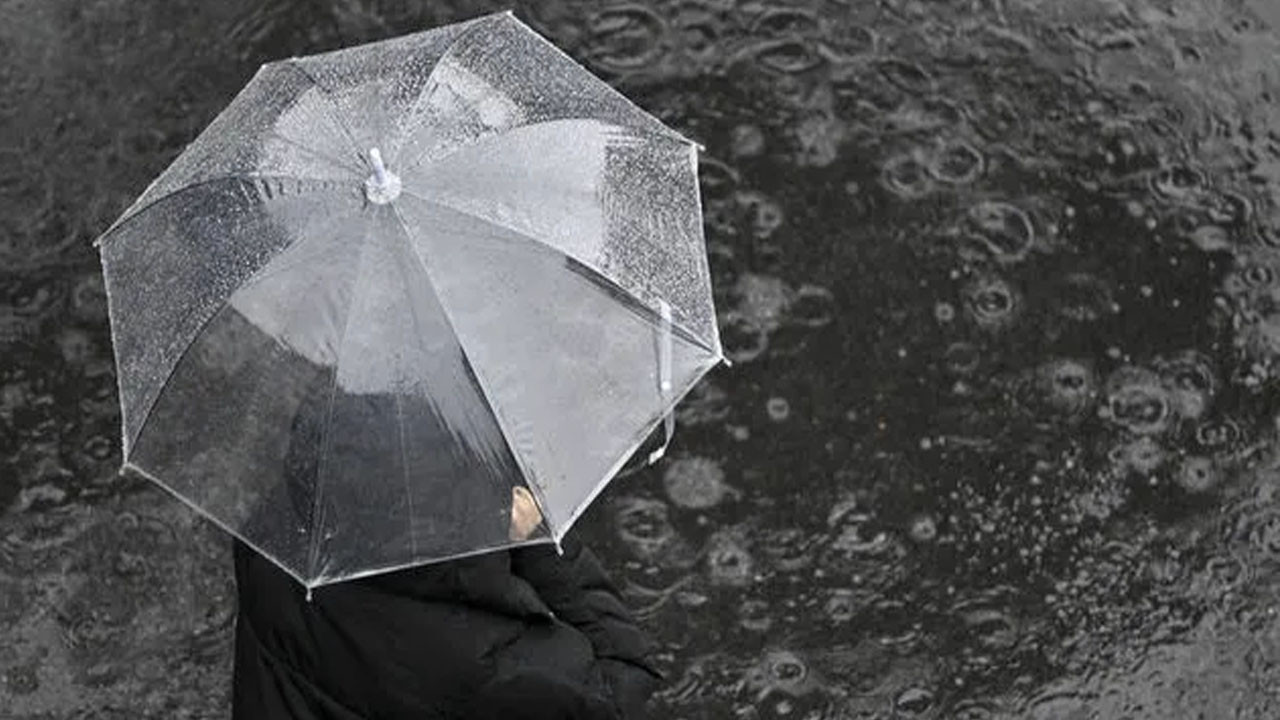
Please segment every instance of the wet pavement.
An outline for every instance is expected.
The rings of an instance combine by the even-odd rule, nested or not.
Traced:
[[[702,174],[708,243],[725,347],[736,365],[715,370],[679,408],[677,435],[664,461],[620,476],[580,523],[661,645],[671,683],[654,702],[658,718],[1025,718],[1044,720],[1280,717],[1280,116],[1280,10],[1268,0],[1014,0],[767,3],[687,0],[655,3],[525,2],[516,14],[656,115],[706,145]],[[0,0],[0,677],[0,718],[214,718],[227,716],[233,589],[227,539],[146,482],[117,477],[119,420],[102,282],[91,243],[267,60],[377,39],[506,8],[498,3],[132,2],[117,0]]]

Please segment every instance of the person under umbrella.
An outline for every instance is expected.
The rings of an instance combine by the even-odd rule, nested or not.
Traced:
[[[634,105],[508,12],[373,43],[266,63],[215,120],[99,239],[121,405],[122,469],[142,474],[235,537],[240,599],[235,690],[237,717],[411,717],[631,715],[656,677],[644,660],[646,643],[592,555],[566,535],[658,422],[670,440],[676,402],[725,357],[716,322],[698,187],[698,145]]]
[[[648,659],[653,645],[626,608],[595,555],[571,534],[562,541],[563,556],[551,545],[524,546],[327,585],[311,594],[290,575],[242,541],[235,541],[234,562],[238,594],[233,681],[233,720],[363,720],[375,718],[520,718],[628,720],[644,717],[644,703],[663,679]],[[281,491],[294,506],[309,502],[307,478],[315,474],[325,407],[323,385],[312,387],[294,419]],[[503,522],[513,543],[529,538],[544,522],[528,489],[518,486],[511,490],[502,517],[488,516],[490,522]],[[378,457],[387,439],[355,432],[333,439],[332,452]],[[354,417],[372,417],[392,398],[367,394],[355,399]],[[386,505],[371,482],[371,491],[359,504],[375,512]],[[477,484],[471,502],[492,506],[492,487]],[[262,504],[271,513],[281,505],[273,500]],[[480,520],[473,516],[461,521],[470,527]]]

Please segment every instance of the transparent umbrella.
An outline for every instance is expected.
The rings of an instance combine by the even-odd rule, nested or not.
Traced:
[[[264,554],[308,587],[523,543],[559,541],[594,497],[665,418],[668,441],[673,407],[705,373],[724,360],[712,299],[697,185],[697,146],[625,99],[506,12],[364,46],[268,64],[99,240],[118,370],[125,468],[142,473]],[[531,491],[545,520],[532,537],[512,541],[507,524],[513,487]]]

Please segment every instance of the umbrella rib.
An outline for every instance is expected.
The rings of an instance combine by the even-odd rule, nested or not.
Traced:
[[[610,467],[586,497],[572,512],[569,520],[562,532],[567,532],[639,448],[653,431],[675,408],[689,391],[717,364],[719,360],[713,360],[701,371],[691,376],[682,388],[670,394],[662,410],[630,441],[622,454]]]
[[[666,139],[673,140],[696,146],[700,150],[705,150],[704,146],[689,138],[663,123],[639,105],[631,98],[608,83],[592,75],[593,79],[604,86],[606,93],[622,101],[624,105],[640,114],[643,118],[652,119],[657,126],[666,133]],[[592,74],[581,63],[570,55],[563,49],[517,19],[519,27],[531,35],[544,46],[568,62],[580,68],[589,75]],[[656,135],[663,136],[651,130]]]
[[[404,176],[443,161],[461,152],[505,139],[512,132],[551,125],[558,123],[592,121],[632,133],[636,141],[657,142],[680,142],[687,146],[693,143],[682,138],[678,140],[645,128],[608,122],[590,116],[586,117],[568,117],[554,118],[519,124],[460,143],[450,148],[446,153],[427,162],[422,162],[429,149],[419,152],[410,164],[401,163],[401,174]]]
[[[293,59],[283,61],[283,64],[299,73],[312,83],[317,89],[328,101],[328,106],[333,117],[346,136],[352,147],[359,157],[363,158],[364,149],[360,145],[337,104],[330,90],[319,82],[312,74],[300,65]]]
[[[141,438],[152,416],[152,412],[167,389],[178,367],[205,331],[227,306],[233,292],[227,295],[210,315],[201,321],[191,336],[191,341],[178,355],[169,369],[160,388],[142,413],[142,423],[138,428],[135,439]],[[271,265],[269,258],[236,289],[255,284]],[[280,249],[281,253],[290,246],[288,245]],[[123,442],[130,445],[129,439],[125,438]],[[171,193],[168,197],[172,197],[179,193]],[[152,261],[157,261],[153,256]]]
[[[659,121],[619,90],[590,73],[585,67],[566,52],[518,19],[510,10],[481,18],[454,40],[431,69],[424,86],[432,87],[439,68],[457,54],[455,50],[468,38],[486,26],[485,20],[500,22],[505,18],[514,20],[518,28],[534,37],[540,44],[576,67],[604,88],[605,94],[622,101],[623,105],[640,116],[637,120],[622,127],[642,133],[652,138],[689,144],[705,151],[704,146],[690,139]],[[518,125],[494,134],[498,137],[517,128],[570,119],[579,120],[596,118],[557,118]],[[436,161],[495,136],[484,136],[455,147]],[[412,163],[402,163],[403,174],[419,168],[426,149],[416,155]],[[651,119],[656,127],[645,127],[644,119]]]
[[[297,245],[298,240],[284,248],[263,266],[262,271],[253,275],[236,288],[236,293],[258,285],[277,276],[303,266],[328,260],[345,252],[345,248],[337,246],[308,254],[300,254],[293,262],[277,264],[274,261]]]
[[[495,228],[518,235],[567,260],[570,269],[622,301],[623,305],[647,321],[656,322],[658,317],[657,311],[649,307],[642,298],[612,279],[596,268],[541,239],[482,215],[439,200],[428,199],[406,188],[402,194],[424,203],[436,205],[480,221]],[[716,350],[708,345],[684,325],[673,320],[672,325],[673,332],[683,339],[712,354],[717,354]]]
[[[430,70],[422,87],[427,88],[440,87],[436,81],[439,68],[462,42],[481,28],[493,22],[494,14],[475,19],[471,26],[464,29],[442,53]],[[403,169],[402,174],[416,167],[426,151],[424,150],[416,155],[412,164],[402,164]],[[415,103],[423,98],[421,94],[415,99]]]
[[[279,140],[299,150],[309,153],[316,159],[325,161],[338,168],[352,171],[358,173],[362,172],[362,168],[356,164],[328,154],[287,137],[273,130],[269,135],[273,138]]]
[[[307,582],[292,569],[288,568],[278,559],[238,530],[233,529],[222,520],[180,493],[168,484],[152,476],[139,466],[135,465],[126,457],[121,464],[141,472],[177,498],[248,544],[270,561],[283,569],[306,587]],[[179,356],[163,385],[149,406],[142,424],[137,433],[137,438],[141,439],[152,417],[152,411],[164,394],[182,362],[195,346],[207,327],[226,311],[234,307],[225,301],[208,319],[204,321],[194,335],[192,340]],[[251,396],[258,396],[262,387],[269,377],[263,372],[254,381],[254,391]],[[290,326],[299,309],[296,304],[290,312],[290,320],[285,324]],[[308,291],[319,282],[318,278],[312,281],[308,287]],[[305,292],[299,296],[306,296]]]
[[[334,402],[337,388],[339,370],[341,366],[353,309],[357,306],[362,288],[361,278],[369,241],[367,237],[362,241],[356,265],[357,269],[351,298],[339,337],[334,362],[333,376],[328,389],[319,459],[317,465],[316,483],[313,495],[311,518],[312,524],[309,542],[307,565],[308,577],[314,579],[316,575],[316,562],[319,549],[318,538],[323,528],[317,526],[317,518],[322,508],[321,502],[325,467],[329,452],[329,444]]]
[[[476,385],[488,411],[497,424],[505,446],[521,472],[526,485],[534,495],[549,528],[552,522],[549,506],[537,482],[531,482],[535,475],[524,457],[511,443],[511,435],[488,390],[480,378],[444,304],[437,296],[443,316],[458,345],[466,368]],[[412,242],[413,234],[398,208],[392,203],[392,208],[403,233],[407,244]],[[418,263],[427,279],[431,283],[431,272],[421,257],[413,247],[409,244],[408,251]],[[434,285],[430,290],[435,293]]]
[[[256,186],[258,181],[269,181],[315,183],[317,186],[290,193],[288,197],[295,197],[303,194],[330,191],[335,192],[344,187],[342,183],[330,178],[306,177],[275,175],[236,174],[213,177],[189,184],[154,199],[136,210],[128,210],[100,235],[93,245],[100,247],[111,237],[128,224],[160,203],[209,186],[221,183],[253,181]]]

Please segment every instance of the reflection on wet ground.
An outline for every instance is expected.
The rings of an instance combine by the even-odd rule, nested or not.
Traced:
[[[678,436],[664,462],[619,478],[582,523],[660,641],[671,684],[655,701],[660,718],[1280,718],[1280,397],[1280,115],[1276,109],[1280,16],[1266,0],[1017,0],[764,3],[724,0],[605,4],[584,1],[518,5],[519,15],[651,111],[707,146],[702,172],[708,238],[726,348],[737,365],[714,372],[680,407]],[[232,589],[226,539],[145,483],[116,478],[118,419],[102,284],[90,243],[234,94],[261,61],[397,34],[502,8],[498,3],[291,2],[282,4],[0,0],[0,456],[0,705],[15,718],[222,717],[226,711]]]

